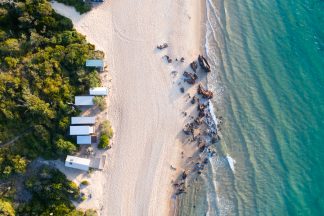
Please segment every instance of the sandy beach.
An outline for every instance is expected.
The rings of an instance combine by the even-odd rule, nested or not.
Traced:
[[[107,98],[108,108],[106,116],[112,123],[115,132],[112,147],[108,152],[108,160],[104,170],[93,174],[88,188],[93,198],[79,204],[78,208],[95,208],[99,210],[100,215],[167,215],[172,214],[173,210],[172,194],[173,190],[171,183],[180,173],[182,164],[181,153],[184,147],[182,130],[187,120],[181,112],[185,111],[191,113],[194,108],[187,103],[187,93],[196,93],[196,88],[181,84],[185,89],[186,93],[181,93],[179,83],[184,69],[202,52],[203,46],[201,34],[204,6],[204,0],[151,1],[147,0],[136,1],[130,0],[112,0],[98,4],[88,13],[80,16],[73,8],[57,3],[52,3],[54,9],[59,13],[71,19],[76,29],[87,37],[88,41],[104,52],[109,76],[105,85],[111,89]],[[156,49],[157,44],[169,43],[168,49],[160,51]],[[162,56],[169,55],[174,61],[169,65]],[[174,60],[182,57],[186,58],[184,64]],[[170,165],[177,168],[176,172],[170,169]],[[179,73],[175,76],[171,75],[173,70]],[[77,179],[77,174],[72,176]]]

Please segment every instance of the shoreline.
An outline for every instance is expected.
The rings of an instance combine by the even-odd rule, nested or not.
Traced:
[[[126,0],[121,2],[105,2],[96,6],[88,13],[81,16],[70,7],[57,3],[52,3],[53,7],[58,13],[72,19],[75,28],[81,33],[87,36],[88,41],[96,45],[96,48],[105,52],[105,59],[108,63],[109,76],[112,77],[110,94],[107,98],[108,106],[108,115],[115,130],[115,134],[112,149],[108,151],[108,165],[103,172],[96,172],[92,178],[94,186],[90,185],[88,190],[92,190],[94,199],[85,201],[77,207],[81,208],[85,206],[100,210],[101,215],[127,215],[131,213],[162,215],[174,214],[176,207],[171,197],[173,191],[171,180],[176,178],[182,172],[181,151],[188,155],[195,149],[191,146],[185,146],[182,142],[185,138],[182,131],[185,121],[181,113],[185,108],[192,112],[197,106],[192,106],[188,108],[185,94],[181,94],[177,85],[177,81],[181,80],[183,71],[188,67],[189,63],[201,53],[205,54],[204,40],[206,8],[205,1],[193,2],[160,2],[153,6],[144,4],[140,7]],[[181,64],[175,62],[169,65],[162,58],[164,53],[174,58],[179,55],[185,57],[185,63]],[[167,50],[159,51],[153,51],[157,44],[166,41],[171,45]],[[134,11],[134,23],[125,16],[124,11],[130,12]],[[144,51],[142,56],[148,58],[148,62],[136,56],[136,49]],[[197,90],[191,86],[185,84],[187,92],[191,94]],[[168,74],[173,70],[177,70],[180,74],[175,78]],[[207,79],[200,80],[206,87]],[[177,171],[170,170],[171,165],[176,167]],[[179,23],[170,25],[175,18]],[[103,19],[107,20],[106,24],[99,21]],[[161,16],[153,16],[152,11]],[[144,112],[151,114],[149,119]],[[138,74],[144,75],[138,78]],[[138,10],[144,12],[139,14]],[[200,27],[198,32],[196,26]]]

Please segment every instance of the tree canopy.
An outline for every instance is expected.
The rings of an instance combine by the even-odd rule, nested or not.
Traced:
[[[28,162],[39,156],[46,158],[57,158],[77,151],[75,143],[68,137],[67,132],[70,116],[78,115],[80,111],[73,104],[75,95],[86,93],[90,87],[101,85],[98,73],[85,67],[85,59],[103,57],[103,53],[95,50],[94,45],[88,43],[84,36],[75,31],[70,20],[56,13],[47,0],[17,0],[13,1],[1,1],[0,6],[0,138],[0,181],[8,181],[18,175],[28,175],[24,172],[28,167]],[[32,195],[31,200],[26,203],[20,203],[15,213],[9,200],[0,200],[0,215],[85,215],[86,213],[76,210],[69,199],[79,199],[79,189],[74,183],[70,181],[58,170],[47,167],[43,167],[35,173],[23,184]]]
[[[75,31],[70,20],[56,13],[46,0],[21,0],[13,2],[0,3],[0,134],[0,144],[8,142],[23,134],[15,143],[15,145],[11,150],[13,154],[18,152],[22,157],[33,158],[38,156],[49,157],[54,157],[75,151],[74,143],[65,138],[70,117],[79,113],[78,109],[73,104],[75,95],[85,93],[90,87],[101,85],[98,73],[85,67],[85,59],[103,56],[103,52],[95,51],[95,47],[87,42],[84,36]]]
[[[15,212],[10,202],[8,202],[4,200],[0,199],[0,215],[5,216],[15,216]]]

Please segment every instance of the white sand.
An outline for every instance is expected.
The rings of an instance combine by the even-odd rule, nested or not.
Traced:
[[[78,31],[87,36],[88,41],[96,45],[96,48],[104,51],[106,55],[105,61],[109,64],[109,73],[112,79],[110,94],[107,99],[109,104],[107,118],[111,120],[115,133],[112,149],[108,151],[108,158],[107,165],[104,171],[95,173],[87,190],[92,194],[92,198],[80,204],[79,208],[99,208],[101,215],[167,215],[172,213],[172,191],[171,180],[176,178],[181,170],[182,130],[186,120],[180,112],[188,110],[189,106],[185,95],[180,93],[178,83],[184,68],[201,52],[202,44],[200,38],[202,15],[204,0],[164,0],[160,1],[142,0],[138,1],[130,0],[110,0],[98,5],[90,12],[81,16],[73,9],[58,3],[52,4],[57,12],[72,19],[75,27]],[[169,65],[161,57],[167,53],[172,59],[185,57],[185,63],[175,62]],[[162,52],[155,49],[156,45],[168,41],[170,47]],[[172,70],[176,70],[180,73],[175,78],[170,75]],[[176,172],[170,169],[171,164],[178,168]]]

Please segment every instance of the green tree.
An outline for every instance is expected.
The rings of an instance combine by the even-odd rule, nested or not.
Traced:
[[[24,105],[25,105],[28,110],[33,114],[45,118],[53,119],[55,116],[55,112],[50,108],[50,104],[41,99],[38,96],[31,94],[31,92],[27,89],[26,88],[23,92],[23,98],[25,101]]]
[[[4,176],[7,177],[11,175],[12,173],[12,167],[10,166],[5,166],[2,173],[3,173]]]
[[[88,2],[76,0],[58,0],[58,2],[63,3],[70,6],[74,6],[76,10],[82,14],[83,13],[85,13],[91,10],[91,6]]]
[[[7,63],[7,66],[11,69],[16,67],[19,61],[17,58],[15,58],[7,56],[6,58],[5,56],[5,60],[4,58],[6,65]]]
[[[101,83],[99,75],[97,71],[93,71],[89,73],[88,72],[88,76],[87,74],[85,78],[86,78],[86,79],[89,83],[88,82],[89,87],[96,87],[101,86]]]
[[[11,203],[8,202],[4,200],[0,199],[0,215],[3,216],[15,216],[15,212],[11,204]]]
[[[69,141],[67,141],[61,138],[59,138],[56,142],[56,148],[57,150],[60,155],[72,154],[72,153],[76,152],[77,149],[75,145]]]
[[[19,155],[15,155],[11,157],[10,158],[11,162],[15,172],[18,173],[24,173],[26,169],[27,165],[27,163],[26,159],[22,157]]]
[[[12,55],[17,53],[20,49],[20,45],[18,40],[14,38],[10,38],[6,40],[0,45],[0,48],[1,52],[5,53],[3,54],[8,54]]]

